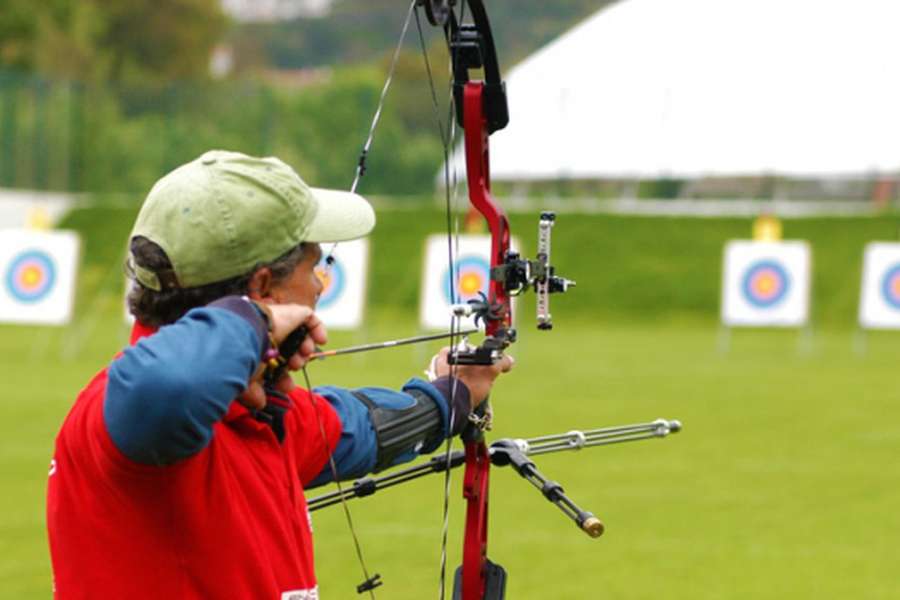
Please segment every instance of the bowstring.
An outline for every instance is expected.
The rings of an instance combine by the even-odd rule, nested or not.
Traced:
[[[454,164],[451,174],[450,149],[454,146],[458,130],[454,116],[456,111],[452,85],[453,77],[451,60],[450,65],[449,101],[446,121],[442,120],[433,74],[425,42],[417,0],[412,0],[396,47],[393,54],[388,74],[359,159],[350,191],[355,194],[366,169],[366,163],[394,76],[404,42],[413,16],[415,16],[419,39],[421,46],[444,157],[444,180],[450,280],[450,297],[457,299],[455,257],[458,253],[459,241],[459,222],[458,209],[459,185],[458,166]],[[452,437],[448,436],[445,453],[444,493],[441,544],[440,575],[440,600],[445,598],[451,476]],[[343,493],[333,455],[329,452],[329,463],[335,483],[339,492],[343,509],[353,540],[356,553],[366,581],[371,579],[363,557],[360,543],[352,521],[352,517]],[[456,402],[458,380],[456,376],[458,365],[452,365],[450,369],[451,385],[449,427],[455,422]],[[456,348],[462,327],[460,316],[452,315],[450,330],[450,348]],[[329,273],[334,262],[334,253],[339,243],[334,242],[325,257],[325,276]],[[327,449],[327,440],[316,401],[311,397],[319,429]],[[313,392],[306,367],[303,372],[307,389]],[[464,21],[466,1],[461,2],[459,22]],[[369,589],[370,597],[374,600],[374,591]],[[450,39],[446,37],[448,52]]]
[[[418,15],[416,8],[417,0],[411,1],[398,42],[394,50],[387,77],[382,89],[377,107],[370,125],[367,137],[357,163],[355,174],[349,191],[355,194],[367,168],[367,159],[373,143],[375,133],[381,118],[389,90],[392,84],[398,62],[408,31],[414,11]],[[339,242],[334,242],[325,256],[324,276],[329,275],[334,262],[334,254]]]
[[[334,482],[337,488],[343,510],[352,538],[356,555],[364,576],[364,582],[372,582],[363,554],[359,538],[354,526],[353,521],[343,489],[333,454],[329,449],[327,438],[320,414],[319,404],[315,398],[306,366],[303,366],[302,372],[318,427],[328,458],[328,462]],[[370,600],[375,600],[374,588],[368,588]]]
[[[360,154],[350,192],[355,194],[366,169],[366,161],[374,139],[375,132],[379,124],[388,93],[391,86],[404,42],[408,31],[412,16],[416,8],[416,0],[411,0],[400,36],[392,57],[387,78],[383,86],[377,107],[370,125],[366,141]],[[336,484],[346,521],[351,534],[356,555],[366,582],[372,581],[364,557],[358,535],[354,526],[352,516],[343,491],[333,453],[328,450],[327,438],[319,411],[319,406],[313,394],[311,382],[305,365],[302,372],[325,449],[328,453],[328,461],[334,482]],[[327,278],[334,263],[334,255],[339,242],[333,242],[326,256],[323,276]],[[371,587],[368,591],[371,600],[375,600],[375,590]]]
[[[433,73],[422,28],[420,14],[417,7],[415,12],[417,29],[430,90],[432,103],[442,145],[444,164],[444,180],[446,215],[446,223],[448,238],[448,259],[450,295],[454,303],[458,303],[457,292],[457,270],[455,258],[458,254],[459,240],[458,193],[459,181],[457,165],[453,164],[452,175],[450,163],[451,148],[454,148],[457,132],[455,113],[456,109],[453,91],[453,81],[454,77],[452,59],[449,63],[448,108],[446,122],[442,118]],[[444,494],[443,498],[439,587],[439,599],[444,600],[446,591],[447,552],[450,518],[451,461],[453,437],[448,435],[444,455],[445,466],[444,473]],[[449,404],[449,425],[451,428],[456,418],[456,400],[458,385],[457,370],[459,365],[453,364],[450,368],[451,386]],[[450,337],[451,351],[457,347],[459,334],[462,328],[461,317],[451,314]],[[452,52],[448,32],[445,28],[445,35],[448,52]],[[460,23],[464,17],[465,3],[463,1],[460,16]]]

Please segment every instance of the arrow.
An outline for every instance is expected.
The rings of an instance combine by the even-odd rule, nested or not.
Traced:
[[[395,347],[405,345],[449,338],[466,336],[472,334],[478,333],[480,329],[469,329],[456,332],[450,332],[405,338],[332,350],[321,350],[314,353],[309,357],[312,359],[323,359],[329,357]]]

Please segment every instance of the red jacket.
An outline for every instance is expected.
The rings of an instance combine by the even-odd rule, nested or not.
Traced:
[[[54,574],[54,593],[57,600],[93,599],[140,600],[244,599],[313,600],[318,598],[313,563],[311,525],[302,488],[324,469],[329,452],[337,445],[341,431],[340,420],[328,402],[298,387],[292,394],[293,405],[285,417],[285,442],[280,444],[269,426],[254,419],[244,407],[234,401],[224,419],[216,424],[211,442],[200,453],[169,466],[152,466],[132,462],[117,449],[104,426],[103,407],[107,376],[105,368],[82,390],[57,439],[48,486],[48,526]],[[329,448],[320,433],[317,409]]]

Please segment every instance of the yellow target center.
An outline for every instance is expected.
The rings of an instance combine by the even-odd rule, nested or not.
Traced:
[[[39,285],[42,279],[42,274],[39,268],[32,266],[23,270],[21,284],[28,288],[33,288]]]
[[[461,276],[459,286],[462,293],[467,296],[471,296],[477,294],[481,289],[481,278],[476,274],[472,273],[468,273]]]
[[[777,284],[774,277],[768,274],[766,274],[759,277],[757,281],[756,287],[758,292],[764,295],[767,295],[773,292],[776,288]]]

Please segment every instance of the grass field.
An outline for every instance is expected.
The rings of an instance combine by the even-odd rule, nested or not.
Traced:
[[[719,223],[714,233],[692,221],[639,220],[626,232],[615,218],[579,219],[579,227],[598,226],[608,238],[562,243],[558,264],[575,264],[580,287],[554,310],[557,329],[543,334],[523,325],[515,372],[500,382],[495,392],[496,427],[491,437],[524,437],[667,417],[683,420],[684,432],[666,439],[539,457],[538,468],[563,485],[574,500],[603,519],[608,531],[597,541],[587,538],[525,482],[506,469],[493,471],[490,556],[509,570],[509,598],[721,599],[897,598],[900,586],[893,546],[900,529],[900,407],[897,367],[900,336],[869,334],[862,345],[852,329],[854,285],[840,283],[857,277],[862,242],[890,229],[889,221],[799,222],[794,227],[815,242],[819,315],[812,331],[734,331],[728,352],[721,352],[715,314],[717,296],[699,303],[709,287],[715,295],[722,238],[746,233],[747,222]],[[89,237],[76,323],[65,329],[0,326],[0,487],[0,598],[29,600],[50,597],[50,573],[43,514],[46,476],[54,436],[77,391],[123,344],[117,256],[127,224],[76,213],[69,224],[87,232],[103,227],[112,243]],[[437,598],[442,479],[434,476],[351,504],[369,567],[384,577],[381,599]],[[330,359],[310,369],[313,384],[396,386],[421,371],[435,345]],[[341,509],[327,509],[314,516],[319,574],[324,598],[353,598],[360,576]],[[395,285],[398,308],[386,309],[390,299],[383,287],[371,290],[378,302],[364,331],[334,334],[332,347],[416,333],[407,284]],[[651,310],[654,293],[630,280],[643,269],[659,277],[679,311]],[[462,523],[460,473],[454,475],[449,564],[459,564]],[[599,253],[616,237],[636,250],[607,257]],[[833,272],[845,263],[856,270],[849,278]],[[387,219],[386,234],[400,236],[401,227]],[[678,279],[685,281],[683,297],[676,296]]]

